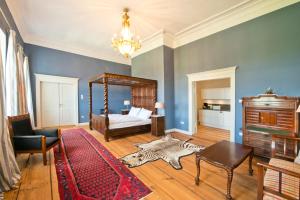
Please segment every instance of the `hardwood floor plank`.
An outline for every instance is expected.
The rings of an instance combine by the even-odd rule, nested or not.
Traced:
[[[25,173],[23,181],[22,181],[18,197],[18,199],[22,199],[39,200],[41,199],[46,200],[51,200],[52,198],[51,190],[50,167],[49,163],[48,161],[48,165],[44,166],[42,160],[42,155],[40,154],[34,154],[29,157],[29,162],[25,169]]]
[[[53,150],[52,149],[49,153],[50,171],[51,185],[52,199],[54,200],[58,200],[60,199],[59,194],[58,187],[58,183],[56,171],[55,165],[54,156]]]
[[[195,185],[194,178],[196,174],[195,154],[181,158],[182,170],[175,170],[167,163],[161,160],[150,162],[138,167],[129,169],[143,182],[150,188],[153,192],[143,199],[150,200],[180,200],[184,199],[195,200],[212,200],[225,199],[226,192],[227,176],[225,171],[202,161],[201,164],[200,186]],[[20,188],[5,194],[6,199],[18,199],[22,200],[27,199],[51,199],[58,200],[59,196],[56,171],[55,170],[54,155],[52,150],[49,154],[49,162],[47,166],[43,166],[41,156],[37,154],[31,157],[25,166],[26,156],[18,158],[19,166],[23,165],[22,170],[22,178],[20,184]],[[139,150],[134,144],[145,143],[158,139],[149,133],[117,138],[113,139],[109,142],[105,142],[103,135],[95,131],[91,131],[85,126],[84,128],[101,143],[115,156],[119,158]],[[256,158],[253,161],[254,176],[248,176],[248,162],[247,160],[235,170],[232,185],[232,195],[234,199],[250,200],[256,198],[256,168],[255,163],[260,160]],[[192,138],[191,143],[205,146],[209,146],[221,140],[229,140],[230,135],[229,131],[207,127],[199,126],[197,134],[190,136],[175,132],[171,133],[173,137],[184,140]]]
[[[29,158],[29,154],[19,154],[16,158],[19,168],[21,171],[21,178],[15,189],[14,189],[10,191],[5,193],[4,195],[5,199],[9,199],[14,200],[18,199],[18,195],[19,193],[20,187],[24,179],[25,176],[26,178],[26,171],[25,169],[28,164]]]

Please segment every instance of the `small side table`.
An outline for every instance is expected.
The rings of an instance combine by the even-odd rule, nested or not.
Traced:
[[[151,126],[151,131],[152,135],[157,136],[164,136],[165,134],[165,120],[164,116],[158,115],[152,115],[151,118],[152,121]]]
[[[129,112],[129,110],[127,109],[122,109],[121,112],[122,115],[127,115]]]

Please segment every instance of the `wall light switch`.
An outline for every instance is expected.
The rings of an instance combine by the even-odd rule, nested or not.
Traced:
[[[83,100],[83,94],[81,94],[80,97],[81,100]]]
[[[84,119],[85,118],[84,115],[81,115],[81,119]]]

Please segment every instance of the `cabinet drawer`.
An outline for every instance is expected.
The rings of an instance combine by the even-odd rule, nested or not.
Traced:
[[[271,135],[266,133],[266,134],[254,132],[247,130],[246,131],[244,134],[244,136],[250,140],[252,140],[257,141],[255,140],[266,141],[271,142]]]
[[[258,107],[263,108],[261,107],[266,108],[277,108],[290,109],[294,109],[295,107],[295,103],[293,102],[289,102],[273,101],[265,101],[267,102],[259,101],[260,102],[252,101],[248,101],[250,102],[245,102],[245,106],[248,107]]]
[[[260,156],[270,158],[271,156],[271,149],[262,148],[254,147],[254,154]]]
[[[266,157],[270,157],[271,155],[271,135],[267,134],[258,133],[249,131],[246,131],[243,138],[244,144],[250,146],[254,148],[254,154],[260,156]]]
[[[267,146],[260,146],[251,142],[244,141],[244,145],[250,146],[254,148],[254,154],[259,156],[266,157],[270,158],[271,156],[271,144],[266,147]]]

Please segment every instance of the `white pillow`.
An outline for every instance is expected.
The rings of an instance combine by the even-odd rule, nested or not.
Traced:
[[[152,113],[152,111],[142,108],[138,114],[137,117],[141,119],[145,120],[149,119]]]
[[[133,107],[131,107],[130,112],[129,111],[128,115],[133,117],[137,117],[139,113],[141,110],[141,108]]]
[[[294,161],[294,163],[300,164],[300,153],[299,155],[300,151],[300,150],[299,150],[298,154]]]

